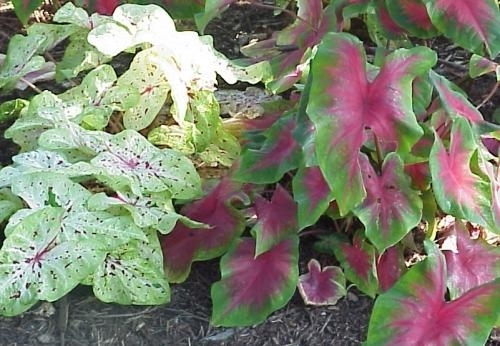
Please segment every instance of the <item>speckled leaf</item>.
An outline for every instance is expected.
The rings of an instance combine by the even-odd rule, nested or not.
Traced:
[[[488,244],[482,239],[471,239],[469,232],[463,222],[459,220],[455,220],[446,231],[446,237],[452,237],[456,243],[456,252],[449,250],[442,250],[444,254],[448,271],[448,276],[447,283],[450,293],[450,297],[453,299],[457,298],[471,289],[500,277],[500,248]]]
[[[346,287],[346,282],[343,271],[340,267],[332,266],[321,267],[320,263],[315,259],[311,259],[308,264],[308,273],[302,274],[299,278],[298,289],[305,303],[309,305],[335,305],[339,299],[345,296],[347,292]]]
[[[437,134],[430,155],[430,167],[433,188],[436,200],[443,211],[456,217],[466,219],[494,229],[498,227],[492,220],[492,214],[490,188],[489,183],[471,171],[471,159],[477,149],[471,126],[465,118],[456,118],[453,122],[449,147],[447,148]]]
[[[436,73],[432,72],[430,75],[435,88],[439,95],[441,102],[449,115],[453,117],[461,116],[473,122],[479,122],[483,120],[481,113],[470,103],[462,90],[461,90],[455,85],[444,77]]]
[[[170,301],[170,289],[162,267],[162,258],[160,245],[155,230],[150,230],[147,234],[147,240],[140,241],[135,239],[131,241],[107,255],[105,261],[98,267],[93,276],[93,291],[97,298],[105,302],[113,302],[121,304],[149,305],[164,304]]]
[[[262,134],[260,143],[253,143],[244,147],[242,154],[242,160],[235,175],[235,179],[248,182],[259,183],[272,183],[276,182],[287,172],[297,167],[301,156],[301,149],[299,144],[294,137],[294,131],[296,127],[295,113],[290,113],[284,116],[274,123],[270,128],[265,130]]]
[[[242,326],[256,324],[264,321],[271,313],[285,305],[290,299],[295,291],[298,280],[298,236],[292,236],[291,238],[283,241],[267,252],[255,257],[255,241],[250,238],[240,239],[227,254],[221,258],[221,280],[212,285],[211,293],[213,305],[213,309],[211,323],[217,326]]]
[[[285,239],[298,232],[297,221],[297,205],[290,195],[281,185],[277,186],[270,201],[260,196],[256,196],[254,206],[257,218],[257,222],[251,231],[256,240],[256,256],[268,251]]]
[[[424,47],[418,47],[410,50],[400,49],[389,55],[377,76],[373,80],[366,73],[366,59],[362,43],[350,34],[328,33],[319,47],[312,65],[312,80],[310,97],[307,111],[316,128],[316,153],[320,167],[337,200],[341,214],[344,215],[361,202],[366,195],[360,169],[358,152],[369,136],[375,136],[382,148],[389,151],[397,149],[400,153],[408,152],[423,133],[412,110],[412,81],[418,75],[427,71],[436,61],[435,53]]]
[[[54,301],[65,295],[83,279],[94,271],[99,263],[105,259],[105,252],[94,248],[95,242],[82,241],[68,242],[59,242],[58,237],[61,231],[60,225],[64,212],[64,208],[52,207],[46,207],[28,216],[22,220],[4,242],[0,254],[0,314],[9,316],[21,313],[40,300]]]
[[[500,278],[488,283],[474,288],[453,301],[445,301],[446,287],[446,265],[444,257],[437,247],[430,241],[426,240],[425,245],[428,257],[414,266],[389,290],[378,297],[371,316],[366,344],[372,345],[396,345],[405,344],[409,340],[416,345],[482,345],[486,343],[490,331],[499,317],[500,305]]]
[[[245,227],[244,216],[231,205],[231,201],[239,192],[241,185],[234,182],[224,177],[214,189],[203,198],[185,206],[182,210],[182,214],[193,220],[205,223],[210,228],[191,228],[182,223],[178,223],[172,232],[162,238],[161,242],[164,255],[165,271],[169,282],[183,282],[189,274],[192,262],[202,260],[212,259],[223,254],[227,249],[243,231]]]
[[[146,193],[167,191],[171,193],[172,198],[194,198],[200,194],[200,179],[191,161],[181,154],[173,150],[156,148],[137,132],[132,130],[126,130],[115,135],[108,143],[108,149],[91,160],[91,164],[100,170],[98,178],[116,190],[125,190],[129,187],[135,195]]]
[[[397,154],[391,153],[385,157],[379,176],[365,154],[360,155],[359,162],[367,195],[361,204],[352,211],[358,217],[365,227],[367,237],[380,253],[398,242],[420,222],[422,215],[422,202],[417,192],[410,187],[411,182],[404,171],[403,161]]]
[[[22,200],[11,192],[8,188],[2,188],[0,191],[0,224],[6,220],[13,214],[18,210],[22,208],[23,206]]]
[[[374,298],[378,291],[378,285],[376,273],[376,264],[375,251],[374,247],[369,244],[360,230],[353,236],[352,244],[346,241],[340,239],[336,236],[332,236],[322,237],[320,241],[316,244],[318,250],[329,253],[333,253],[343,268],[347,280],[353,283],[363,292]]]
[[[495,0],[421,0],[425,4],[432,22],[442,33],[463,47],[476,53],[480,54],[484,46],[492,59],[495,58],[500,51],[500,14],[498,4]]]
[[[118,86],[125,87],[134,86],[138,90],[140,97],[136,106],[126,110],[123,116],[124,128],[140,130],[148,126],[155,118],[164,104],[171,89],[165,75],[157,64],[151,60],[151,50],[145,50],[138,53],[134,58],[129,68],[118,80]]]
[[[298,170],[293,180],[293,188],[294,198],[298,205],[298,221],[299,229],[302,229],[315,223],[326,210],[334,198],[333,194],[326,181],[318,165],[313,167],[305,167]]]

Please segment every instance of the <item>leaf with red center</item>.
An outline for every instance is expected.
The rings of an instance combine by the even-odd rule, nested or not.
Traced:
[[[500,278],[496,280],[475,288],[469,291],[457,299],[448,302],[444,299],[446,291],[446,266],[443,254],[431,241],[425,241],[428,257],[415,265],[389,290],[378,297],[372,313],[366,343],[370,345],[406,345],[410,340],[412,345],[484,345],[491,330],[497,320],[500,309]]]
[[[255,208],[258,222],[252,229],[252,233],[256,239],[256,256],[268,251],[289,236],[298,232],[297,223],[297,205],[290,195],[285,189],[278,184],[270,202],[263,197],[257,196],[255,202]]]
[[[473,78],[492,72],[496,72],[497,81],[500,81],[500,65],[497,63],[481,56],[474,54],[470,57],[469,68],[469,75]]]
[[[353,238],[352,245],[345,241],[340,240],[338,237],[334,236],[323,237],[316,245],[318,250],[324,252],[333,253],[343,268],[346,278],[353,283],[362,291],[372,297],[376,296],[378,289],[378,284],[376,275],[375,256],[375,249],[369,244],[361,231],[358,231]]]
[[[490,187],[488,183],[472,172],[470,166],[472,157],[477,148],[471,127],[465,118],[456,118],[453,122],[451,132],[451,142],[447,150],[440,138],[436,135],[435,141],[430,154],[430,166],[433,188],[437,203],[443,211],[456,217],[466,219],[494,229],[498,227],[492,220]]]
[[[367,139],[367,129],[370,129],[384,148],[397,149],[401,153],[407,152],[423,133],[412,110],[412,81],[416,75],[425,72],[434,64],[436,58],[435,53],[421,46],[410,50],[400,49],[390,55],[373,81],[369,80],[366,71],[366,59],[362,43],[356,38],[348,34],[329,33],[319,47],[312,65],[312,80],[310,98],[307,111],[316,128],[316,154],[322,171],[337,200],[342,216],[361,202],[365,196],[359,164],[358,152]]]
[[[293,186],[294,198],[298,205],[298,221],[299,229],[302,229],[315,223],[319,218],[327,209],[331,201],[334,199],[333,194],[326,181],[318,165],[313,167],[305,167],[298,170],[293,180]]]
[[[393,19],[388,11],[387,6],[384,0],[375,0],[375,9],[378,19],[385,34],[389,37],[393,37],[402,35],[407,32],[404,27],[399,26]]]
[[[274,311],[284,306],[289,301],[293,294],[298,281],[298,237],[296,235],[280,243],[270,250],[255,257],[256,248],[254,239],[248,238],[240,239],[228,253],[221,258],[221,280],[212,285],[211,293],[213,305],[212,324],[219,326],[241,326],[250,325],[262,322]]]
[[[413,228],[420,222],[422,214],[422,202],[417,192],[411,189],[410,181],[404,172],[402,159],[396,154],[391,152],[384,161],[381,176],[377,175],[367,156],[361,153],[359,162],[367,195],[362,204],[355,208],[353,212],[365,226],[367,238],[375,245],[379,252],[397,243]]]
[[[379,282],[380,291],[384,292],[391,288],[399,279],[406,271],[406,268],[404,256],[401,246],[395,245],[385,250],[383,254],[379,258],[377,264],[377,275]]]
[[[339,299],[346,295],[346,281],[341,268],[334,266],[327,266],[322,269],[319,262],[315,259],[311,259],[308,264],[308,273],[304,274],[299,277],[298,289],[305,303],[309,305],[335,305]]]
[[[473,122],[479,122],[483,120],[481,113],[470,103],[459,88],[442,76],[432,72],[430,75],[432,83],[433,83],[439,95],[439,97],[445,109],[450,116],[461,116]]]
[[[446,36],[463,47],[476,53],[480,54],[484,45],[491,57],[495,57],[500,51],[500,15],[498,5],[495,0],[421,0],[426,4],[429,15],[433,24]]]
[[[165,271],[169,282],[183,282],[189,274],[192,262],[214,258],[223,254],[234,240],[243,232],[245,224],[243,215],[231,206],[230,200],[238,192],[240,185],[233,182],[226,177],[205,197],[184,207],[182,213],[191,219],[206,223],[210,228],[190,228],[183,224],[178,222],[172,232],[160,239],[164,255]]]
[[[450,290],[450,295],[452,299],[457,298],[469,290],[475,287],[494,280],[496,278],[500,277],[500,248],[489,245],[481,239],[473,240],[470,236],[468,231],[462,221],[456,220],[449,227],[448,237],[456,237],[456,253],[452,251],[443,251],[445,257],[448,270],[448,286]]]
[[[247,142],[243,149],[241,163],[235,175],[235,179],[242,181],[263,184],[276,182],[282,177],[284,173],[296,168],[301,158],[301,149],[298,143],[294,137],[294,131],[296,127],[295,113],[289,113],[274,123],[270,128],[263,131],[262,136],[254,136],[254,139],[260,139],[264,138],[261,143],[253,142],[255,143]]]
[[[430,20],[426,7],[421,0],[385,0],[385,5],[390,16],[394,22],[412,35],[421,38],[429,38],[437,35],[437,31]]]

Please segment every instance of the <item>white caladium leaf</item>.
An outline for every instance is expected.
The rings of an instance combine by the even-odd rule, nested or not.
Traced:
[[[61,242],[57,239],[60,232],[60,225],[64,212],[64,208],[54,207],[46,207],[24,218],[6,239],[0,251],[0,314],[9,316],[19,314],[28,309],[39,300],[54,301],[65,295],[72,289],[84,278],[94,272],[98,264],[104,260],[105,252],[97,249],[98,241],[85,241]]]
[[[199,195],[201,191],[201,181],[191,161],[181,154],[173,150],[156,148],[136,131],[126,130],[113,136],[107,144],[107,150],[101,153],[91,160],[91,164],[99,170],[98,178],[116,191],[129,189],[135,194],[140,196],[146,193],[168,191],[173,198],[193,198]]]
[[[111,253],[107,255],[106,260],[97,269],[93,277],[94,293],[99,300],[106,302],[115,302],[121,304],[162,304],[167,303],[170,299],[170,290],[169,285],[163,270],[163,259],[158,238],[155,231],[150,230],[148,233],[148,239],[143,241],[134,240],[128,243]]]

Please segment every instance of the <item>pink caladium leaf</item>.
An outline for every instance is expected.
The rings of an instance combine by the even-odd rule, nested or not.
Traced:
[[[410,35],[421,38],[428,38],[437,36],[437,31],[430,20],[427,9],[422,0],[384,0],[388,12],[392,20],[409,33]]]
[[[391,38],[393,37],[400,36],[407,33],[405,29],[397,24],[390,15],[386,5],[385,0],[374,0],[375,6],[375,10],[382,29],[385,35]]]
[[[377,275],[379,282],[379,287],[381,292],[385,292],[393,286],[406,271],[406,268],[403,250],[401,246],[395,245],[385,250],[383,254],[379,256],[377,263]]]
[[[418,74],[427,72],[436,60],[435,53],[421,46],[410,50],[400,49],[389,55],[377,76],[372,81],[366,74],[366,58],[362,43],[355,37],[349,34],[328,33],[325,37],[317,52],[312,65],[312,80],[310,97],[307,111],[316,128],[316,153],[320,167],[337,200],[342,215],[346,214],[362,201],[366,195],[359,165],[359,150],[368,138],[367,132],[376,137],[380,145],[390,150],[396,149],[401,153],[408,152],[423,133],[412,110],[412,81]]]
[[[327,209],[330,203],[334,199],[333,194],[325,179],[321,170],[317,165],[312,167],[308,167],[300,168],[294,177],[293,184],[294,199],[298,204],[298,224],[300,230],[315,223],[319,218]]]
[[[461,116],[472,122],[479,122],[483,120],[481,113],[469,102],[463,92],[455,85],[444,77],[433,72],[430,73],[432,82],[447,113],[452,117]]]
[[[499,316],[500,306],[500,278],[468,291],[457,299],[450,301],[445,301],[446,285],[446,265],[444,257],[436,245],[427,240],[425,244],[428,255],[426,259],[416,264],[390,289],[378,297],[372,313],[366,343],[372,345],[401,345],[406,344],[410,341],[412,345],[484,345],[491,330]]]
[[[184,207],[182,213],[190,218],[207,224],[211,228],[190,228],[182,223],[178,222],[175,228],[168,235],[161,237],[161,243],[164,256],[164,266],[167,277],[170,282],[183,282],[189,274],[192,262],[214,258],[223,254],[234,240],[243,232],[245,224],[243,215],[231,206],[231,200],[241,187],[226,177],[205,197]]]
[[[385,159],[379,176],[366,155],[361,154],[359,162],[367,195],[361,204],[352,211],[365,226],[366,236],[380,252],[400,241],[406,234],[420,222],[422,215],[422,202],[417,192],[411,189],[411,183],[404,171],[404,163],[396,153],[390,153]]]
[[[341,268],[336,266],[327,266],[322,269],[319,262],[315,259],[311,259],[308,263],[308,273],[299,276],[298,289],[305,303],[309,305],[335,305],[339,299],[346,295],[346,282],[345,277]]]
[[[256,239],[256,256],[268,251],[286,238],[293,234],[298,232],[297,221],[297,206],[295,202],[288,192],[278,184],[270,201],[260,196],[256,196],[255,205],[255,209],[258,221],[252,229],[252,233]]]
[[[497,81],[500,81],[500,64],[497,63],[479,55],[473,54],[470,59],[469,66],[469,75],[473,78],[483,75],[488,73],[495,72],[496,74]]]
[[[463,218],[494,229],[499,226],[492,221],[491,195],[490,184],[482,178],[471,171],[471,159],[477,148],[471,126],[465,118],[455,118],[452,125],[450,143],[448,150],[437,135],[430,154],[430,167],[433,188],[438,205],[444,212],[459,218]]]
[[[497,56],[500,51],[500,14],[497,2],[494,0],[422,0],[425,4],[432,22],[442,33],[463,47],[481,55],[484,46],[492,58]]]
[[[296,128],[296,119],[294,113],[288,113],[276,122],[268,129],[263,132],[261,136],[253,136],[253,139],[261,140],[261,142],[247,142],[241,155],[242,159],[240,165],[235,173],[234,178],[241,181],[264,184],[277,182],[285,173],[293,169],[297,168],[301,158],[301,149],[299,144],[294,137],[294,131]]]
[[[318,250],[324,252],[333,253],[343,268],[346,278],[357,286],[363,292],[372,297],[376,296],[378,289],[378,283],[376,274],[375,255],[375,249],[367,242],[363,232],[358,231],[353,237],[352,244],[346,241],[341,240],[335,235],[322,238],[316,245]]]
[[[298,236],[294,235],[278,244],[270,250],[255,257],[256,246],[253,238],[244,238],[239,240],[228,253],[221,258],[221,280],[212,285],[211,293],[213,305],[212,324],[219,326],[242,326],[256,324],[264,321],[270,313],[284,306],[290,299],[295,291],[298,280]]]
[[[469,290],[500,277],[500,248],[489,245],[481,239],[471,239],[469,232],[462,221],[456,220],[444,230],[447,237],[455,238],[456,244],[456,252],[449,250],[443,250],[448,271],[448,285],[450,293],[450,297],[454,299],[460,296]]]

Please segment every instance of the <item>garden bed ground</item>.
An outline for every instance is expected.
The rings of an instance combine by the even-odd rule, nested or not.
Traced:
[[[0,318],[0,345],[223,345],[360,345],[365,338],[372,304],[371,299],[353,290],[334,307],[306,307],[297,293],[287,306],[272,314],[266,322],[258,326],[239,328],[215,328],[209,324],[211,310],[210,285],[219,279],[218,261],[194,264],[190,278],[184,284],[172,286],[172,302],[164,306],[121,306],[97,301],[88,287],[79,287],[61,302],[40,304],[21,316],[10,318]],[[211,24],[206,32],[213,35],[216,47],[230,57],[237,57],[240,46],[253,38],[265,38],[286,24],[289,19],[285,16],[274,17],[271,10],[260,9],[240,4],[224,14],[224,18]],[[9,37],[21,30],[11,11],[0,11],[0,53],[5,53]],[[486,78],[479,80],[478,85],[468,87],[475,90],[476,104],[488,93],[492,81]],[[0,136],[0,159],[5,164],[14,152],[11,145]],[[301,271],[312,254],[310,241],[302,245]],[[486,106],[490,115],[500,100],[498,93]],[[450,69],[451,74],[465,74],[459,67],[450,63],[441,67]],[[450,53],[460,60],[460,55],[454,51],[447,51],[444,43],[441,58],[449,60]],[[11,98],[17,95],[2,95],[0,101]],[[489,344],[494,345],[496,341],[492,338]]]

